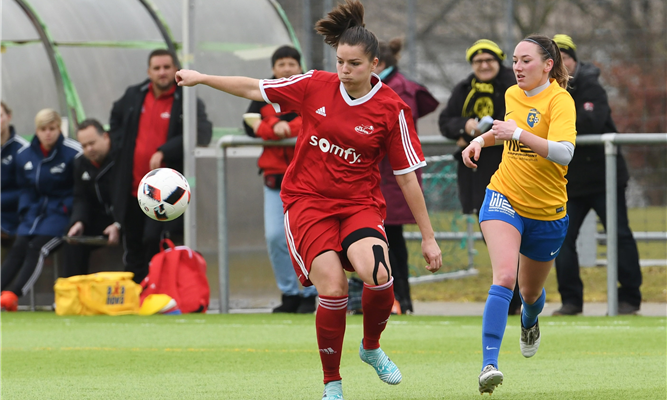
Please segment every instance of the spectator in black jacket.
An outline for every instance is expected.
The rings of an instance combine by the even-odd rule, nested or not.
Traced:
[[[583,145],[578,146],[570,163],[567,176],[568,182],[567,186],[568,198],[567,208],[570,221],[567,235],[555,263],[559,290],[563,306],[552,315],[576,315],[581,313],[583,308],[583,284],[580,277],[576,241],[582,223],[589,211],[593,208],[606,230],[605,154],[603,145]],[[577,135],[611,133],[618,132],[612,118],[606,92],[598,80],[601,71],[594,65],[578,61],[576,53],[576,45],[569,36],[560,34],[554,37],[563,57],[564,64],[573,77],[570,81],[568,91],[574,99],[577,113],[576,127]],[[642,277],[637,246],[629,225],[625,195],[629,174],[622,154],[618,152],[617,157],[617,170],[618,270],[618,278],[620,285],[618,292],[618,314],[634,314],[640,309]]]
[[[507,57],[495,42],[481,38],[466,50],[466,58],[472,67],[473,73],[455,86],[446,107],[439,116],[439,125],[441,133],[446,137],[456,141],[459,148],[454,156],[458,161],[457,178],[459,197],[464,214],[474,214],[478,215],[490,180],[502,160],[503,146],[494,146],[485,148],[485,155],[476,162],[478,167],[474,169],[465,166],[461,157],[461,153],[475,137],[487,131],[491,126],[482,127],[478,125],[481,119],[488,116],[495,120],[505,120],[505,91],[517,82],[512,70],[504,67],[502,61]],[[509,309],[509,315],[518,314],[521,304],[517,285]]]
[[[145,174],[155,168],[168,167],[182,172],[183,160],[183,117],[182,88],[175,85],[175,74],[177,70],[176,56],[168,50],[158,49],[150,53],[148,60],[148,79],[138,85],[130,86],[122,97],[113,104],[110,119],[110,133],[112,149],[115,153],[115,184],[113,190],[114,217],[121,224],[124,235],[125,258],[126,270],[135,273],[134,282],[139,282],[148,274],[148,265],[153,255],[159,252],[159,244],[162,237],[183,230],[183,218],[168,222],[160,222],[152,220],[143,213],[138,205],[136,196],[139,183]],[[197,98],[197,146],[208,146],[212,136],[212,123],[208,120],[203,102]]]
[[[113,183],[114,160],[110,153],[111,145],[109,135],[98,121],[94,119],[87,119],[79,124],[77,138],[83,149],[83,156],[74,161],[74,198],[72,215],[70,219],[70,227],[68,237],[106,235],[108,245],[115,245],[119,243],[120,235],[120,223],[115,221],[113,216],[111,198]],[[66,277],[88,273],[90,253],[100,247],[75,242],[67,248],[68,261],[64,267],[62,275]]]
[[[486,188],[502,159],[503,146],[486,147],[484,161],[478,160],[476,170],[464,166],[461,156],[462,150],[467,147],[471,140],[488,130],[480,131],[477,123],[486,115],[498,120],[504,120],[505,112],[505,90],[516,83],[513,71],[501,65],[506,56],[496,43],[484,38],[475,42],[466,52],[466,58],[471,65],[473,72],[453,89],[447,104],[439,116],[440,132],[446,137],[457,141],[458,149],[454,156],[458,161],[457,177],[460,200],[464,214],[478,214],[484,199]]]

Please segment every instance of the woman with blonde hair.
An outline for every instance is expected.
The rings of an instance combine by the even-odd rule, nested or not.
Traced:
[[[379,340],[390,316],[394,298],[386,235],[384,231],[385,203],[381,193],[378,165],[387,153],[393,171],[422,234],[422,252],[430,271],[437,271],[442,265],[441,251],[435,240],[422,193],[414,172],[425,164],[409,107],[373,73],[378,61],[378,39],[363,26],[364,7],[360,2],[347,0],[316,24],[316,29],[337,52],[337,73],[313,71],[283,79],[260,80],[244,77],[211,76],[183,69],[176,74],[178,85],[185,86],[204,84],[231,94],[272,104],[276,111],[296,111],[303,117],[303,125],[296,144],[295,155],[284,176],[281,195],[284,204],[286,236],[295,271],[303,285],[316,285],[320,300],[316,315],[316,332],[325,385],[323,400],[343,399],[340,365],[346,322],[348,283],[344,270],[355,270],[364,282],[362,301],[364,334],[359,349],[360,359],[373,367],[381,380],[392,385],[401,383],[401,372],[380,347]]]
[[[19,201],[19,223],[16,239],[6,259],[2,264],[0,277],[2,290],[0,297],[0,306],[7,311],[16,311],[19,297],[28,293],[41,273],[44,259],[61,245],[68,226],[73,200],[73,161],[83,152],[80,144],[74,140],[64,137],[61,131],[61,117],[54,109],[43,109],[36,114],[35,121],[36,133],[29,145],[21,149],[16,156],[17,180],[21,189]]]

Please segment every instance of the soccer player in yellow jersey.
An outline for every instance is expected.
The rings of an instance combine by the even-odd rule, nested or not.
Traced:
[[[567,166],[574,153],[576,112],[574,102],[566,89],[569,76],[556,43],[546,36],[532,35],[524,39],[516,46],[513,57],[513,68],[518,84],[509,88],[505,94],[506,110],[504,121],[495,120],[490,131],[472,141],[462,154],[466,166],[474,168],[483,147],[504,143],[503,160],[488,186],[479,217],[481,229],[486,240],[493,271],[493,281],[484,311],[482,333],[483,368],[479,376],[479,393],[492,393],[503,380],[503,375],[498,369],[498,357],[507,321],[507,313],[517,275],[522,302],[520,349],[524,357],[532,357],[538,350],[540,339],[538,317],[544,306],[545,298],[544,283],[562,244],[568,228],[566,180]]]

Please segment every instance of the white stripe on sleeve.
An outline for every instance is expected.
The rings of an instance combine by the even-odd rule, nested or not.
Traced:
[[[411,143],[409,130],[405,117],[404,110],[401,110],[399,114],[399,121],[401,133],[401,137],[405,154],[410,166],[420,163],[420,161],[415,150]]]
[[[264,88],[264,82],[267,81],[263,79],[259,81],[259,87],[262,97],[266,103],[270,104],[273,106],[274,110],[277,114],[281,112],[280,105],[276,103],[272,103],[268,98]]]
[[[298,82],[304,79],[312,77],[314,71],[312,70],[304,74],[300,74],[285,78],[275,79],[263,79],[259,81],[259,85],[260,91],[265,102],[271,104],[276,112],[280,114],[281,110],[280,105],[271,101],[268,97],[266,93],[266,88],[277,88],[287,86]]]

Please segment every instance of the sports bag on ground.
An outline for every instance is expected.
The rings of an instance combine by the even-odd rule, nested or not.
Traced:
[[[142,288],[132,280],[134,274],[130,272],[101,272],[93,274],[72,276],[68,278],[58,278],[54,286],[55,298],[55,311],[57,315],[125,315],[138,313],[139,307],[139,295]]]
[[[206,274],[206,262],[200,254],[186,246],[176,246],[170,239],[162,239],[160,252],[153,257],[149,266],[149,274],[141,283],[142,290],[140,299],[142,303],[149,294],[166,294],[173,298],[182,313],[203,312],[207,310],[209,303],[210,290]],[[165,244],[169,247],[164,249]]]

